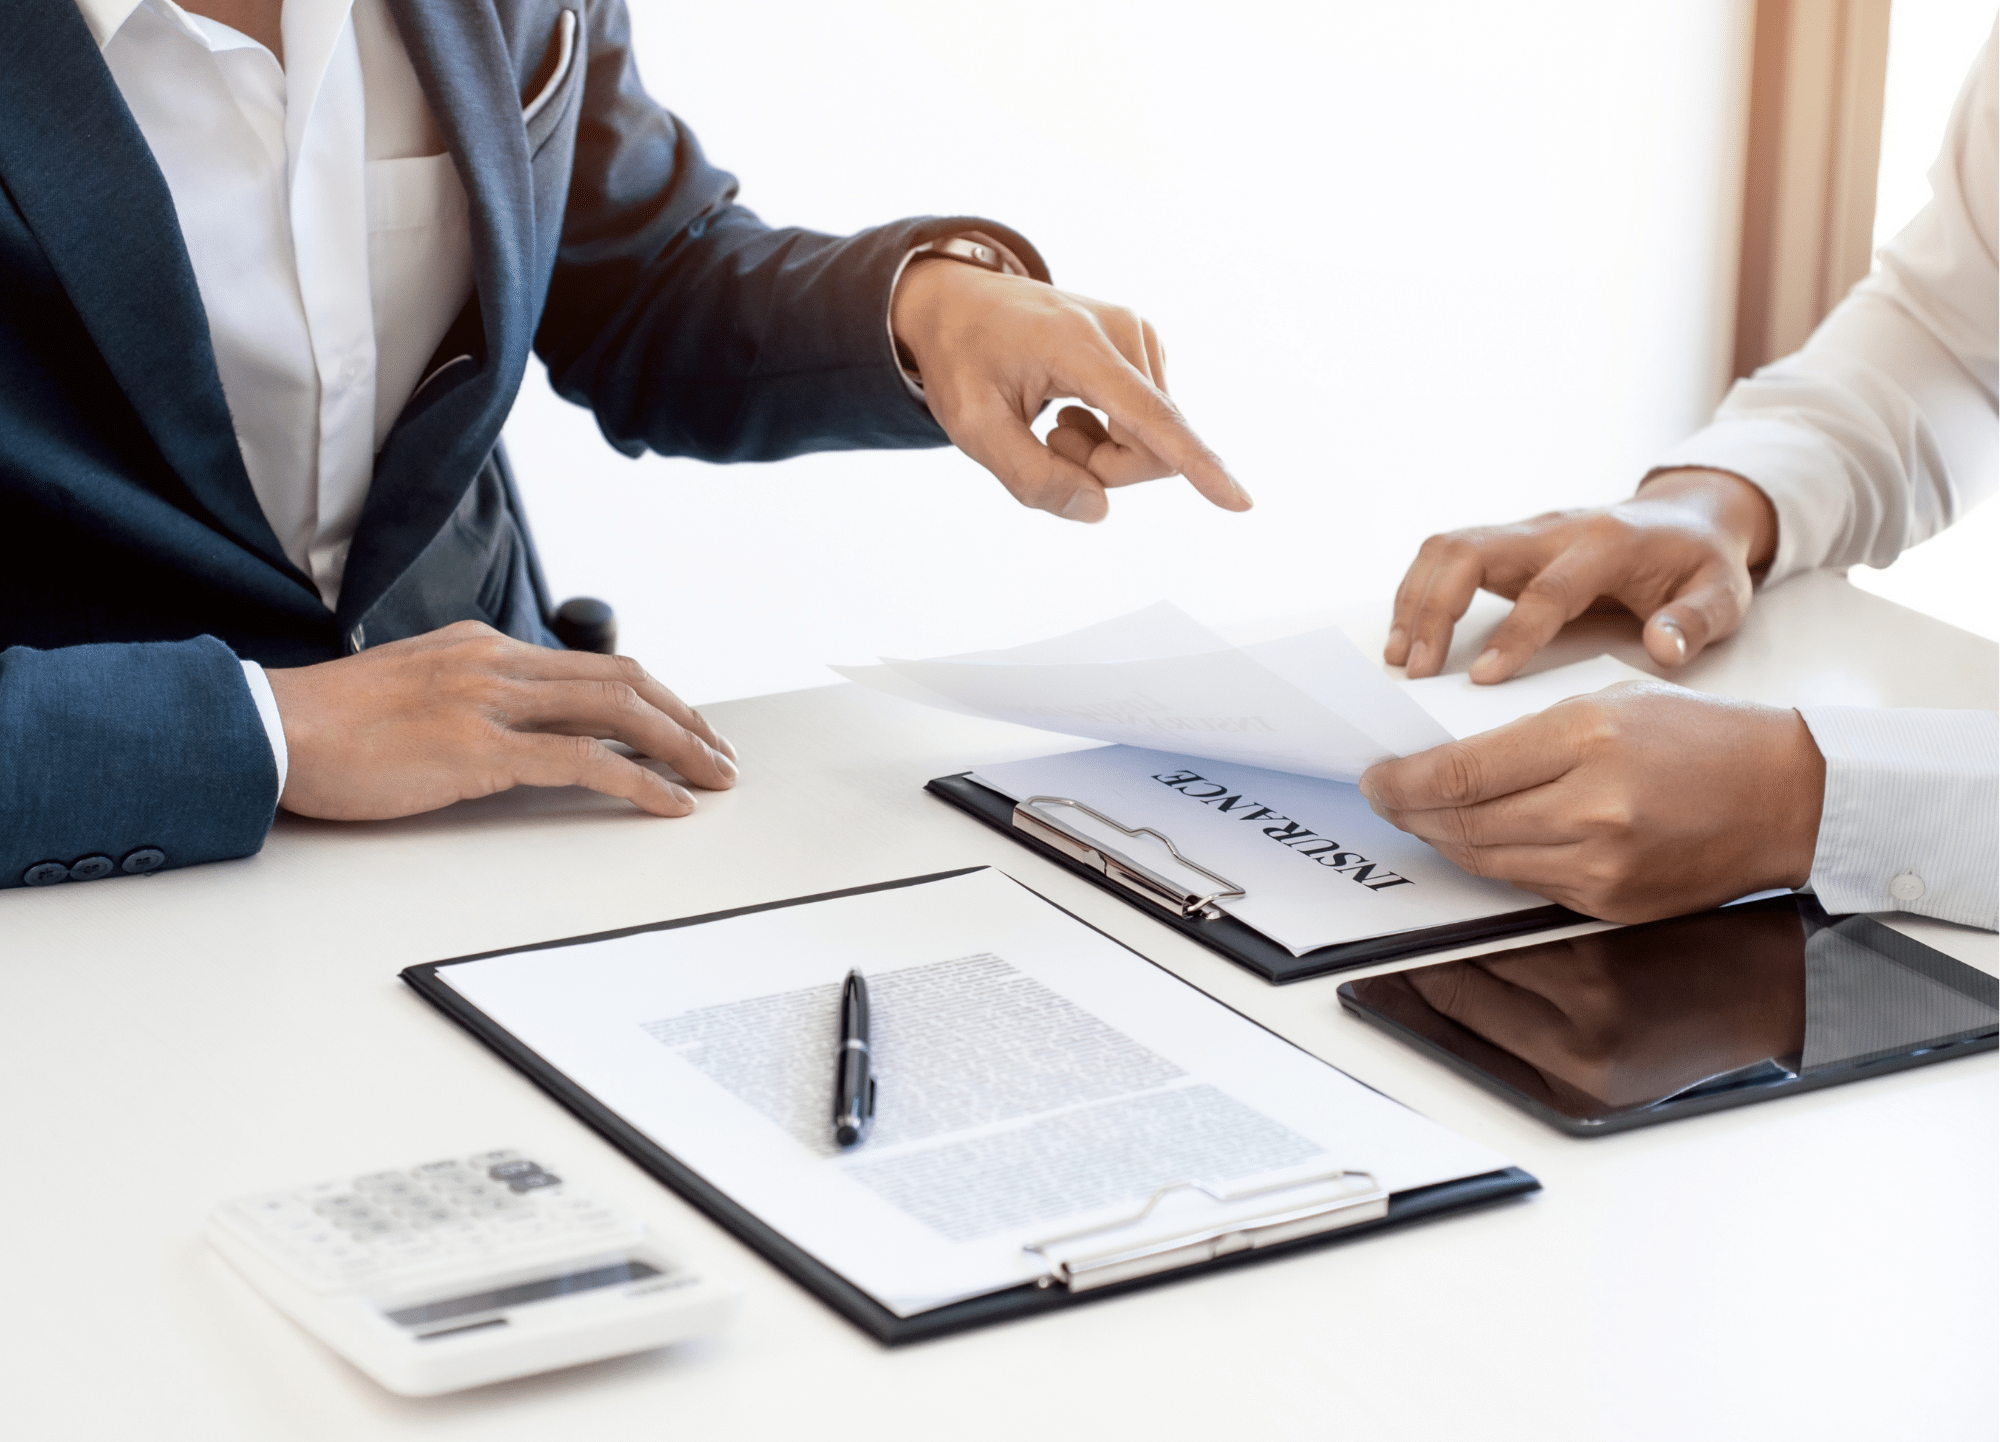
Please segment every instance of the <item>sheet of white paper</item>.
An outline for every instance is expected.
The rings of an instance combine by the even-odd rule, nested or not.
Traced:
[[[1182,854],[1235,883],[1248,895],[1216,904],[1297,956],[1320,947],[1546,906],[1545,899],[1463,872],[1426,844],[1377,817],[1353,785],[1120,745],[976,768],[971,778],[1015,800],[1038,795],[1078,800],[1129,827],[1151,827],[1172,838]],[[1127,838],[1070,807],[1043,805],[1039,811],[1201,894],[1216,889],[1197,874],[1177,865],[1164,847],[1146,838]]]
[[[1456,738],[1467,737],[1544,709],[1560,701],[1625,681],[1653,679],[1646,673],[1605,653],[1596,657],[1527,676],[1518,676],[1497,685],[1475,686],[1464,672],[1398,683],[1401,689]]]
[[[1038,1274],[1022,1244],[1128,1217],[1156,1187],[1193,1177],[1233,1190],[1358,1167],[1393,1191],[1489,1172],[1506,1161],[1392,1102],[1260,1028],[990,869],[941,881],[563,948],[505,955],[443,968],[440,977],[540,1056],[730,1197],[902,1316],[1023,1282]],[[875,1130],[859,1148],[839,1153],[828,1127],[839,983],[851,966],[870,978],[879,1095]]]
[[[1193,755],[1332,779],[1352,780],[1373,763],[1451,739],[1338,631],[1330,629],[1239,650],[1166,602],[1143,611],[1031,646],[924,661],[887,660],[879,667],[833,667],[847,678],[911,700],[940,695],[955,709],[1103,741],[1170,749]]]

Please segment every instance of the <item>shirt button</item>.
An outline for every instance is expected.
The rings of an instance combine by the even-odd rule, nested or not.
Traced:
[[[70,879],[78,881],[88,881],[102,878],[111,874],[116,868],[109,856],[93,855],[79,859],[69,867]]]
[[[1888,884],[1888,889],[1891,896],[1900,902],[1913,902],[1923,897],[1926,892],[1926,885],[1922,878],[1913,871],[1906,870],[1892,878]]]
[[[155,847],[142,847],[131,852],[122,860],[121,869],[128,874],[142,874],[157,869],[166,861],[165,852]]]
[[[69,868],[58,862],[43,862],[30,867],[23,873],[22,880],[26,886],[46,886],[69,880]]]

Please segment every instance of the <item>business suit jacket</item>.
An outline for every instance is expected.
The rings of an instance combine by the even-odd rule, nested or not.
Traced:
[[[611,445],[720,461],[770,460],[824,448],[940,446],[944,433],[901,383],[883,327],[894,270],[910,245],[972,227],[999,236],[1046,280],[1032,246],[994,222],[963,217],[906,220],[843,239],[765,225],[734,200],[735,180],[708,163],[691,133],[645,94],[633,63],[623,0],[391,0],[391,9],[469,197],[477,290],[381,448],[334,614],[283,551],[257,502],[237,448],[198,293],[167,186],[72,0],[15,0],[14,38],[0,65],[0,887],[93,857],[182,865],[254,852],[275,812],[276,768],[236,657],[278,667],[309,664],[469,618],[542,642],[547,601],[498,438],[533,347],[561,395],[592,409]],[[579,38],[566,74],[554,78],[562,8],[578,10]],[[522,104],[554,79],[557,94],[526,122]]]

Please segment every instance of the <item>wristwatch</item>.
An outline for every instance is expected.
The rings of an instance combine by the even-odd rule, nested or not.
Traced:
[[[1028,272],[1007,249],[977,235],[960,235],[924,242],[907,252],[898,268],[891,285],[891,312],[895,292],[904,272],[916,261],[930,259],[950,260],[1006,275],[1027,276]],[[901,371],[905,385],[915,399],[925,401],[923,384],[913,356],[894,335],[893,325],[889,323],[889,337],[893,354]]]
[[[954,236],[924,243],[913,248],[905,258],[904,267],[921,258],[950,259],[1002,274],[1026,274],[1011,257],[996,246],[971,236]]]

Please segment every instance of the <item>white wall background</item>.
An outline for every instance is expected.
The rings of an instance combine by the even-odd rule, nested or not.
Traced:
[[[1937,155],[1949,114],[1965,75],[1995,21],[1994,0],[1893,0],[1885,108],[1874,237],[1878,246],[1899,231],[1931,197],[1927,173]],[[1887,569],[1853,568],[1849,579],[1858,586],[1990,638],[2000,639],[2000,597],[1993,584],[1994,558],[2000,555],[2000,507],[1989,502],[1976,509],[1958,525],[1907,552]]]
[[[1260,502],[1244,517],[1211,510],[1177,479],[1115,493],[1110,521],[1089,529],[1024,509],[957,452],[841,454],[735,469],[611,452],[589,418],[530,377],[508,433],[555,590],[611,600],[629,650],[694,702],[824,683],[824,661],[938,653],[1024,641],[1169,596],[1218,622],[1387,594],[1426,533],[1626,494],[1654,453],[1703,422],[1723,383],[1735,242],[1747,11],[1739,0],[1335,0],[1217,4],[1028,0],[1001,8],[886,0],[698,4],[632,0],[642,66],[652,92],[689,122],[767,220],[842,231],[911,213],[982,212],[1016,225],[1045,250],[1060,285],[1138,306],[1162,329],[1176,398]]]

